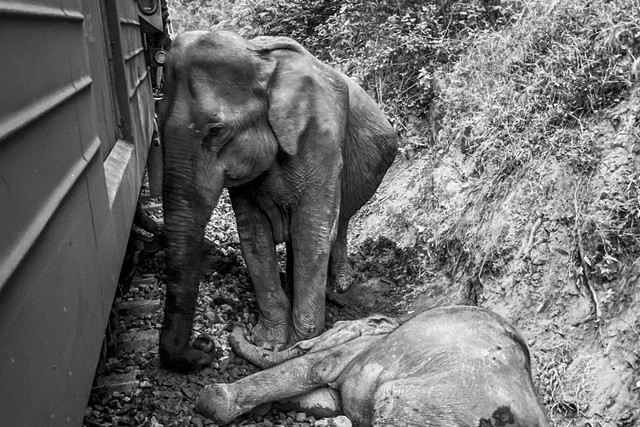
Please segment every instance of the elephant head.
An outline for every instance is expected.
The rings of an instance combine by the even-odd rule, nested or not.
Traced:
[[[360,88],[313,57],[297,43],[287,38],[266,38],[249,41],[232,32],[191,32],[180,35],[173,44],[165,71],[165,98],[161,107],[161,130],[164,146],[163,198],[168,256],[167,288],[164,319],[160,339],[160,358],[165,366],[179,369],[208,364],[212,356],[188,346],[198,293],[198,274],[205,225],[224,188],[229,188],[236,215],[243,253],[256,291],[261,320],[254,330],[261,341],[279,344],[319,334],[324,321],[324,285],[327,279],[330,253],[334,259],[338,278],[346,262],[346,227],[349,217],[372,195],[396,153],[396,136],[388,121]],[[280,287],[274,243],[287,241],[287,256],[299,255],[287,268],[296,294],[289,300]],[[349,150],[365,151],[361,164],[342,169]],[[358,190],[351,196],[342,176],[351,175]],[[339,235],[344,235],[341,248],[336,249],[334,243]]]

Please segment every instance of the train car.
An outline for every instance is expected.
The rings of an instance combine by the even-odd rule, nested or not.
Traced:
[[[146,161],[154,133],[153,71],[148,58],[152,44],[165,29],[161,0],[0,0],[0,201],[0,426],[81,425],[133,220]]]

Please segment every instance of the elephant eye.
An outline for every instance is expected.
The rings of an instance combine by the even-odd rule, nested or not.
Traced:
[[[215,123],[210,123],[207,127],[208,131],[206,136],[203,139],[203,144],[206,148],[213,149],[215,145],[214,140],[220,136],[220,134],[224,127],[224,123],[217,122]]]
[[[213,136],[217,134],[224,128],[224,124],[220,122],[216,122],[218,123],[210,123],[208,126],[208,134],[209,136]]]

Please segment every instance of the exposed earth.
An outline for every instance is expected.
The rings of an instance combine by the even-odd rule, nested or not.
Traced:
[[[495,184],[477,176],[477,159],[465,149],[465,136],[473,132],[466,129],[462,138],[454,139],[443,153],[406,151],[387,176],[375,198],[353,223],[351,245],[366,248],[366,239],[376,235],[384,236],[398,246],[397,252],[422,261],[414,264],[418,272],[405,272],[411,309],[421,309],[441,304],[468,303],[490,308],[514,324],[528,343],[532,353],[534,380],[554,426],[640,426],[640,261],[637,253],[626,253],[622,249],[618,258],[605,255],[603,248],[616,230],[598,228],[599,215],[623,217],[623,209],[610,209],[632,188],[636,188],[640,161],[640,143],[638,124],[640,117],[640,92],[636,86],[629,99],[592,120],[581,131],[582,138],[590,138],[597,161],[588,179],[581,178],[563,161],[552,156],[529,160],[528,164],[504,182]],[[637,206],[638,193],[631,198]]]
[[[626,185],[621,178],[630,172],[637,174],[640,148],[637,126],[640,108],[638,91],[587,129],[601,156],[589,182],[581,182],[555,158],[534,159],[506,186],[498,187],[489,198],[484,183],[473,179],[474,158],[464,151],[464,140],[453,141],[443,153],[407,149],[398,157],[373,200],[352,220],[350,235],[350,260],[355,283],[346,294],[331,294],[327,301],[327,327],[338,320],[358,318],[375,311],[396,316],[442,304],[463,303],[488,307],[512,322],[529,344],[533,359],[534,380],[554,426],[640,426],[640,262],[632,252],[625,258],[594,257],[602,230],[578,228],[581,215],[592,215],[600,202],[608,200]],[[238,243],[233,214],[227,199],[223,197],[206,231],[208,240],[194,332],[211,334],[216,344],[216,362],[198,373],[178,374],[158,368],[157,336],[162,314],[164,252],[140,253],[131,288],[120,301],[119,347],[106,354],[99,368],[85,419],[86,426],[127,425],[138,426],[215,425],[194,411],[195,396],[204,385],[214,382],[231,382],[258,369],[233,355],[227,344],[228,327],[239,320],[250,327],[255,321],[255,302]],[[239,418],[236,425],[337,425],[345,420],[315,420],[303,414],[264,407],[256,413]],[[120,388],[105,388],[98,385],[115,374],[124,375]],[[147,331],[146,340],[132,342],[130,332]]]

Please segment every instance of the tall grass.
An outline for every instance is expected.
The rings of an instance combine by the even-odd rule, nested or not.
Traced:
[[[442,128],[436,139],[436,149],[449,149],[455,145],[475,164],[470,176],[476,206],[497,209],[496,199],[508,194],[513,185],[520,184],[534,163],[546,158],[560,165],[576,182],[573,220],[577,221],[578,240],[584,244],[587,263],[595,273],[607,278],[616,273],[621,256],[638,254],[640,247],[640,185],[637,156],[627,149],[617,163],[611,164],[612,146],[602,138],[602,121],[612,120],[611,138],[620,134],[621,144],[633,144],[634,136],[623,136],[637,131],[637,123],[620,123],[612,108],[628,100],[638,78],[637,71],[640,48],[640,11],[638,2],[629,0],[609,1],[568,0],[551,2],[531,0],[522,3],[523,9],[514,24],[504,30],[477,34],[476,40],[450,71],[444,74],[440,101],[443,111]],[[461,234],[458,225],[448,233]],[[473,239],[467,239],[467,245],[473,245]]]

